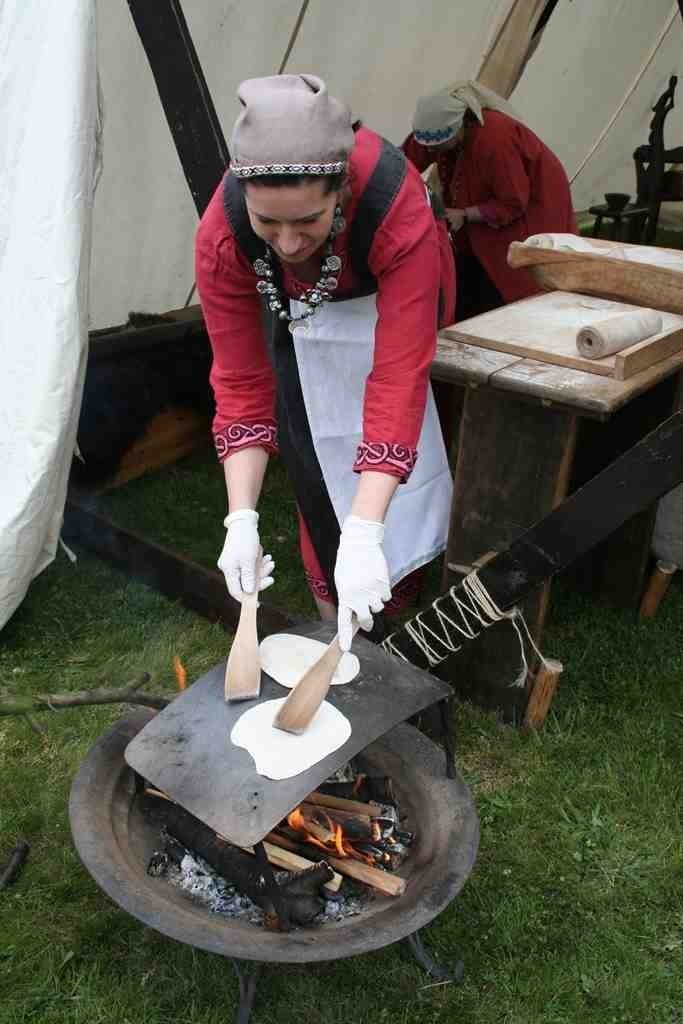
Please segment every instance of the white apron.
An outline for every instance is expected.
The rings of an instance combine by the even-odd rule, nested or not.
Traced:
[[[358,484],[358,475],[352,469],[362,437],[362,414],[366,379],[372,369],[377,315],[375,295],[323,304],[312,318],[294,331],[294,346],[302,391],[314,446],[333,508],[340,525],[349,512]],[[418,459],[408,481],[397,488],[388,510],[383,548],[388,563],[392,586],[412,571],[428,562],[445,549],[452,493],[452,479],[430,385],[423,425],[418,444]],[[299,315],[308,307],[291,299],[291,315]]]

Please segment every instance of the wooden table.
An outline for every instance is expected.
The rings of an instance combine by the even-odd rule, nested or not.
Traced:
[[[628,447],[668,416],[680,401],[683,351],[624,381],[510,355],[440,336],[431,375],[436,383],[454,385],[461,395],[453,503],[444,575],[448,586],[486,553],[503,548]],[[623,606],[636,607],[645,581],[655,509],[651,509],[624,525],[584,567],[581,579],[597,592]],[[519,674],[517,643],[510,629],[500,629],[499,643],[474,647],[466,666],[460,660],[458,674],[468,673],[479,702],[484,689],[490,692],[490,706],[506,706],[509,718],[526,703],[523,690],[517,701],[508,684]],[[550,593],[549,583],[524,608],[528,624],[538,639],[541,635]]]

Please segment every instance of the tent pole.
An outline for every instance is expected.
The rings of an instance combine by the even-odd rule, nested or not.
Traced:
[[[179,0],[127,0],[137,30],[146,53],[184,173],[199,215],[203,213],[229,162],[229,152],[222,130]]]

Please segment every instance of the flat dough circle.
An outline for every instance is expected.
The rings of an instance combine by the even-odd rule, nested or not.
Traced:
[[[324,643],[307,637],[283,633],[277,633],[264,638],[259,647],[259,651],[262,669],[277,682],[286,687],[292,689],[305,673],[322,655],[328,646]],[[345,652],[332,678],[332,685],[341,685],[351,682],[360,672],[359,658],[349,652]]]
[[[308,728],[302,735],[294,735],[273,727],[274,718],[287,698],[261,702],[243,713],[232,728],[230,739],[234,745],[246,749],[254,760],[257,773],[272,780],[280,780],[293,777],[302,773],[342,746],[349,739],[352,729],[349,721],[338,709],[328,702],[323,702]]]

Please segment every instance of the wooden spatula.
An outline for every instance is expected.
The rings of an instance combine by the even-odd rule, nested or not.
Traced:
[[[275,727],[294,734],[301,734],[306,730],[327,695],[335,671],[344,653],[339,645],[337,634],[317,662],[309,668],[292,690],[273,721]],[[357,621],[354,616],[353,623],[354,636],[358,628]]]
[[[261,669],[257,629],[258,585],[261,568],[262,552],[260,550],[256,565],[256,582],[254,592],[245,596],[241,604],[239,619],[226,667],[225,680],[225,697],[227,701],[247,700],[256,698],[260,692]]]

